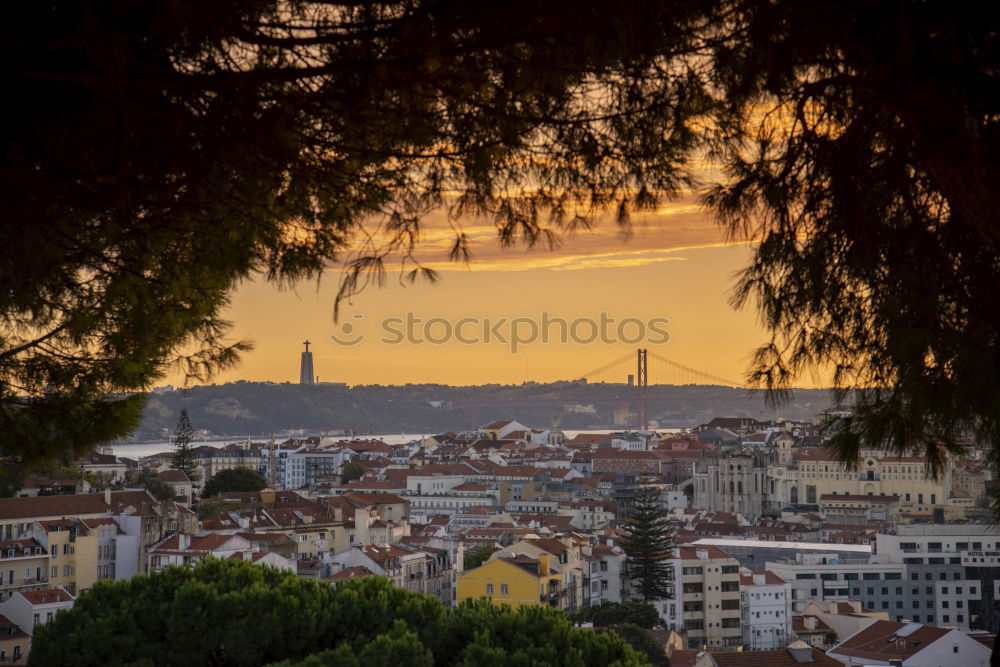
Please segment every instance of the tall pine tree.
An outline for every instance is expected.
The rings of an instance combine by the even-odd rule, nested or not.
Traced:
[[[628,571],[633,584],[633,591],[637,591],[645,602],[673,598],[673,569],[668,561],[672,556],[672,541],[668,531],[666,515],[659,501],[659,493],[656,488],[641,484],[634,499],[632,508],[624,528],[629,533],[618,542],[627,555]]]
[[[191,443],[193,436],[193,430],[187,410],[182,409],[171,439],[174,450],[174,455],[169,467],[181,470],[193,481],[198,479],[198,466],[195,460],[195,455]]]

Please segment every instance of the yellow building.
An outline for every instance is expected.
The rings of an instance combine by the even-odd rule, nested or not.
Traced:
[[[0,615],[0,664],[7,665],[22,665],[26,663],[30,647],[30,636],[5,616]]]
[[[506,604],[513,607],[547,605],[559,608],[563,595],[562,574],[551,567],[549,554],[540,554],[537,559],[524,555],[494,559],[477,568],[462,573],[458,578],[457,599],[460,604],[463,600],[487,597],[495,604]]]
[[[25,590],[36,590],[47,586],[49,556],[46,547],[40,541],[27,537],[21,539],[0,541],[0,603],[10,598],[16,593]]]
[[[78,517],[53,520],[37,521],[29,531],[29,535],[43,544],[49,554],[49,586],[54,587],[62,587],[74,597],[91,588],[98,577],[98,548],[99,542],[98,531],[90,529]]]
[[[801,488],[794,502],[816,504],[823,495],[899,496],[901,508],[945,506],[949,504],[951,485],[951,470],[947,467],[936,480],[928,475],[926,460],[919,457],[909,457],[877,456],[870,452],[860,458],[855,468],[848,468],[838,461],[834,451],[824,448],[802,448],[795,452]]]

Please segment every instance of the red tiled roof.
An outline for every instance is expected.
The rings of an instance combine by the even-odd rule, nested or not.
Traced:
[[[554,555],[559,555],[568,551],[568,547],[559,540],[552,538],[539,538],[526,540],[529,543],[545,551]]]
[[[330,579],[336,581],[341,581],[361,577],[375,575],[367,567],[363,566],[348,567],[331,576]]]
[[[687,545],[677,547],[680,559],[685,560],[698,560],[697,551],[706,551],[708,559],[728,559],[732,557],[717,547],[709,545]]]
[[[0,499],[0,519],[31,519],[48,516],[77,516],[91,514],[103,514],[109,511],[117,511],[120,507],[131,506],[138,508],[145,504],[154,503],[155,499],[147,492],[143,491],[111,491],[111,507],[105,502],[105,493],[43,496],[23,498],[8,498]]]
[[[19,593],[33,605],[46,604],[60,602],[70,602],[74,600],[73,596],[61,588],[46,589],[31,591],[22,591]]]
[[[783,584],[786,582],[771,571],[755,571],[748,575],[740,574],[740,586],[765,585],[778,585]],[[754,575],[764,575],[764,580],[763,584],[756,584]]]
[[[815,448],[801,448],[793,451],[793,458],[802,461],[838,461],[837,457],[832,449],[821,447]]]
[[[881,503],[891,503],[899,501],[899,495],[883,496],[848,494],[822,494],[819,501],[841,501],[858,502]]]
[[[888,661],[892,659],[905,659],[924,649],[951,631],[950,629],[923,625],[914,623],[910,624],[885,621],[876,621],[837,646],[834,652],[841,655],[869,660]],[[913,631],[900,636],[899,631],[905,627],[911,630],[910,626],[917,626]]]
[[[812,667],[842,667],[842,663],[817,649],[809,647],[812,657],[811,661],[803,663],[798,661],[787,649],[783,649],[759,651],[744,651],[712,652],[711,656],[719,667],[801,667],[805,665]],[[676,665],[672,654],[671,659],[671,665]]]
[[[29,638],[29,635],[22,630],[4,615],[0,615],[0,641],[16,640]]]
[[[349,493],[341,496],[346,499],[361,506],[365,507],[378,504],[402,504],[407,501],[397,495],[388,493]]]
[[[167,469],[159,473],[158,476],[162,481],[169,483],[187,483],[191,481],[183,471],[178,469]]]

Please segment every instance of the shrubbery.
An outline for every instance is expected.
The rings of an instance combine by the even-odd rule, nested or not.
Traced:
[[[38,628],[30,655],[31,665],[264,665],[272,663],[288,666],[354,665],[395,667],[431,665],[475,665],[479,667],[540,664],[563,665],[643,665],[646,661],[615,634],[576,629],[560,611],[544,607],[512,609],[480,601],[449,609],[430,596],[397,588],[381,577],[367,577],[335,585],[301,579],[294,574],[239,561],[207,560],[192,569],[170,568],[161,573],[114,582],[100,582],[79,597],[73,609]]]

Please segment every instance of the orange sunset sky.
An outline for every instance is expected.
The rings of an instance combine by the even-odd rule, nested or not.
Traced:
[[[411,313],[420,318],[442,317],[539,318],[542,311],[564,319],[610,317],[667,318],[670,341],[649,348],[664,357],[724,378],[742,379],[751,350],[766,338],[752,308],[737,312],[728,303],[735,272],[749,260],[750,247],[729,242],[710,216],[693,203],[670,203],[656,213],[636,216],[629,239],[612,221],[564,239],[558,249],[500,248],[490,225],[462,222],[473,241],[473,257],[469,266],[439,261],[451,238],[430,224],[420,255],[440,270],[441,280],[433,286],[422,281],[403,287],[392,272],[384,287],[371,286],[342,306],[340,323],[333,321],[333,304],[340,277],[340,270],[330,269],[320,282],[301,283],[292,290],[283,290],[259,280],[239,286],[226,315],[234,324],[232,337],[254,341],[255,350],[245,354],[240,365],[212,380],[297,381],[302,340],[313,341],[315,372],[321,380],[357,384],[443,383],[452,384],[512,383],[574,379],[639,347],[625,344],[536,342],[514,352],[502,343],[383,344],[382,319]],[[352,348],[336,344],[329,335],[342,332],[344,322],[366,338]],[[649,383],[692,383],[692,378],[669,373],[651,363]],[[594,380],[624,381],[629,368]],[[182,380],[174,375],[165,379],[178,385]]]

